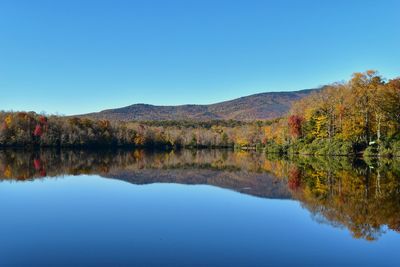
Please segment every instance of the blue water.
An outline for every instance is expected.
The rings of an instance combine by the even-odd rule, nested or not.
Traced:
[[[400,242],[400,234],[389,231],[374,242],[353,238],[348,230],[317,222],[297,201],[265,199],[207,185],[156,184],[135,185],[121,181],[94,176],[70,176],[40,179],[27,182],[1,182],[0,187],[0,266],[397,266],[399,261],[398,246]]]

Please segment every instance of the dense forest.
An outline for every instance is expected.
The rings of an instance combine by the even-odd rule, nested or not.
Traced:
[[[60,147],[125,146],[170,148],[189,147],[194,148],[215,147],[232,147],[244,149],[264,149],[268,152],[285,154],[290,153],[332,155],[345,155],[361,153],[367,155],[400,156],[400,77],[387,81],[374,71],[368,71],[364,73],[355,73],[350,81],[326,86],[293,103],[291,109],[287,115],[276,120],[245,122],[229,120],[193,121],[132,121],[128,122],[101,120],[78,117],[45,116],[31,112],[0,112],[0,146],[55,146]]]
[[[400,156],[400,78],[386,81],[374,71],[368,71],[364,73],[355,73],[350,81],[345,83],[339,83],[324,87],[324,89],[294,103],[288,116],[276,123],[265,128],[268,147],[273,151],[274,147],[280,150],[303,154],[345,155],[364,152],[364,155]]]
[[[86,118],[50,116],[39,115],[35,113],[17,112],[1,112],[0,121],[3,121],[0,132],[0,146],[41,146],[74,147],[121,146],[172,148],[189,147],[194,148],[217,147],[233,147],[237,144],[260,144],[264,136],[264,126],[273,123],[269,121],[243,122],[230,120],[225,122],[220,120],[203,122],[189,121],[169,121],[119,122],[103,120],[93,120]]]

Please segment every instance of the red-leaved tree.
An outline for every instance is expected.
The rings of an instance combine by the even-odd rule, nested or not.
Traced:
[[[304,119],[300,116],[296,115],[290,115],[288,119],[289,131],[291,135],[292,136],[297,138],[301,136],[302,130],[302,124]]]
[[[35,135],[33,136],[40,137],[41,137],[43,133],[43,132],[42,128],[40,124],[37,124],[36,126],[33,134]]]
[[[45,116],[41,116],[39,117],[39,121],[42,125],[46,125],[47,123],[47,118]]]

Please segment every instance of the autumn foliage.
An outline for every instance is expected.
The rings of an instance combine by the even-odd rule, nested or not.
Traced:
[[[300,170],[296,167],[292,167],[289,172],[288,177],[288,186],[292,191],[296,190],[300,187],[301,183],[301,174]]]
[[[303,119],[301,116],[297,115],[290,115],[288,119],[289,131],[292,136],[296,138],[301,136],[302,125]]]
[[[0,146],[128,146],[151,147],[183,147],[200,148],[235,147],[239,149],[263,149],[271,153],[291,153],[337,155],[346,155],[364,151],[381,155],[400,155],[400,78],[387,81],[375,71],[367,71],[363,73],[355,73],[349,81],[326,86],[295,102],[286,116],[270,121],[254,121],[250,122],[230,121],[179,121],[121,122],[91,119],[82,117],[69,117],[47,116],[24,112],[0,112]]]
[[[43,132],[42,128],[40,124],[37,124],[35,127],[35,129],[33,133],[34,136],[38,137],[42,136]]]
[[[293,152],[309,154],[324,154],[343,155],[364,150],[383,155],[400,155],[396,147],[400,139],[400,78],[387,81],[375,71],[367,71],[363,73],[355,73],[350,81],[342,83],[338,83],[323,87],[322,89],[298,101],[293,104],[288,117],[287,130],[287,136],[275,136],[270,134],[274,143],[279,144],[287,144],[292,148]],[[282,129],[274,129],[275,132],[286,132]],[[290,137],[299,140],[290,143]],[[273,129],[273,125],[267,130]]]

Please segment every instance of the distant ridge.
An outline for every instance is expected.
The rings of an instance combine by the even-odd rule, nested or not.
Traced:
[[[158,106],[146,104],[136,104],[120,108],[104,110],[100,112],[80,115],[80,116],[98,119],[116,120],[125,121],[150,121],[173,120],[193,120],[197,121],[214,120],[236,120],[240,121],[261,120],[273,119],[284,115],[289,109],[293,101],[300,99],[319,89],[305,89],[307,90],[280,92],[269,92],[256,94],[218,103],[207,105],[194,105],[164,106]]]

